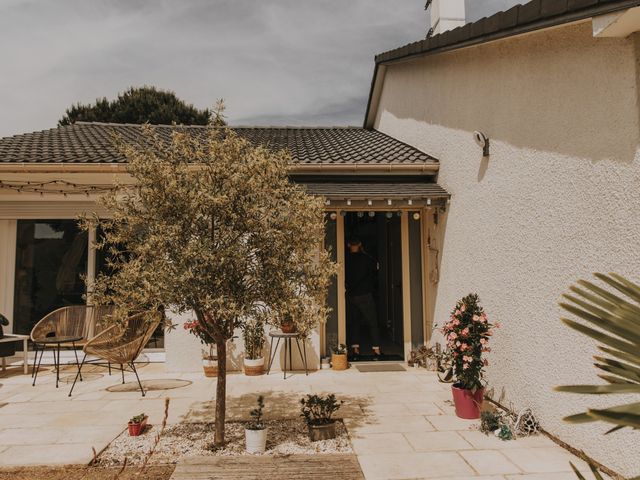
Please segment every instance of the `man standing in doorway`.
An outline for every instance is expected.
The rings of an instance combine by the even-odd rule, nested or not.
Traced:
[[[380,338],[376,305],[373,294],[375,288],[377,276],[377,262],[363,250],[362,243],[359,238],[351,238],[348,243],[349,253],[346,263],[346,290],[348,303],[350,310],[350,324],[349,335],[354,356],[358,356],[360,352],[360,341],[362,329],[367,328],[369,332],[373,350],[374,360],[378,360],[381,354],[380,349]]]

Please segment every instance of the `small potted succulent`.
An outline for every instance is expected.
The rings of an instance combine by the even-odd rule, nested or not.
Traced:
[[[479,419],[484,396],[484,386],[482,382],[484,369],[489,363],[483,356],[483,352],[490,352],[488,345],[489,340],[493,333],[493,329],[500,325],[490,323],[486,314],[480,304],[478,294],[470,294],[458,301],[449,320],[443,327],[442,331],[451,354],[451,364],[445,378],[454,377],[452,388],[456,414],[459,418],[470,419]]]
[[[336,438],[336,423],[332,416],[341,406],[344,402],[342,401],[338,402],[334,394],[325,396],[313,395],[308,395],[300,400],[301,408],[301,415],[305,420],[308,427],[309,437],[312,442]]]
[[[9,326],[9,320],[2,314],[0,314],[0,338],[3,338],[4,336],[3,327]]]
[[[258,376],[264,374],[264,357],[263,352],[265,340],[264,329],[264,321],[259,317],[246,322],[243,327],[244,347],[245,348],[243,364],[244,364],[244,371],[247,376]]]
[[[214,352],[215,348],[215,341],[205,328],[200,324],[198,320],[192,320],[184,323],[183,328],[199,338],[202,344],[206,347],[203,351],[202,360],[204,373],[206,377],[217,377],[217,357]]]
[[[339,344],[338,346],[333,349],[331,357],[332,370],[346,370],[348,367],[347,346],[343,344]]]
[[[137,436],[141,435],[144,431],[147,423],[148,417],[144,412],[140,414],[135,416],[130,419],[128,423],[128,432],[130,436]]]
[[[245,448],[247,453],[264,453],[266,449],[267,431],[267,427],[263,420],[264,397],[261,394],[257,399],[257,408],[251,410],[250,415],[252,420],[247,423],[245,427]]]

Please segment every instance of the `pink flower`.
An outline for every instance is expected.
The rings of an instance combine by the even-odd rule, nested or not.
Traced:
[[[463,370],[465,370],[469,368],[469,364],[464,364],[463,366]]]
[[[457,341],[456,344],[457,347],[460,347],[461,343],[460,341]]]
[[[460,308],[460,311],[463,312],[467,309],[466,308],[464,304],[462,304]]]
[[[456,315],[456,316],[461,314],[461,310],[459,309],[457,310],[456,310],[454,315]]]
[[[453,325],[456,326],[460,325],[460,321],[457,319],[453,321]]]
[[[472,316],[473,321],[478,322],[481,320],[481,319],[482,318],[477,315],[473,315],[473,318]]]
[[[484,345],[487,343],[487,340],[483,338],[481,338],[480,341],[481,344]]]
[[[472,362],[473,360],[473,358],[469,356],[465,355],[464,357],[463,355],[463,360],[466,362]]]
[[[461,351],[462,350],[466,350],[470,348],[468,344],[464,343],[463,342],[460,346]]]
[[[451,340],[455,340],[456,339],[458,335],[454,332],[452,332],[450,333],[448,338]]]
[[[461,336],[465,337],[468,336],[469,332],[469,328],[468,327],[464,329],[463,329],[461,333]]]

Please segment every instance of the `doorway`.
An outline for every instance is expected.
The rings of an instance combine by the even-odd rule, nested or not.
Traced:
[[[344,220],[345,269],[347,280],[346,297],[346,335],[348,347],[355,344],[360,345],[360,354],[355,358],[349,348],[350,361],[368,361],[374,359],[372,349],[374,336],[378,335],[381,354],[380,360],[403,361],[404,355],[402,268],[401,218],[397,212],[371,211],[373,212],[346,212]],[[373,303],[371,308],[362,308],[354,298],[362,290],[357,283],[363,276],[353,274],[354,268],[358,268],[358,261],[349,250],[348,243],[357,240],[362,244],[363,254],[369,258],[372,267],[368,286],[363,289],[372,291]]]

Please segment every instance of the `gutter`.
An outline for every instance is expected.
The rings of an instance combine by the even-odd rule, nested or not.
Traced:
[[[608,14],[640,6],[640,0],[621,0],[604,3],[593,6],[562,13],[562,3],[565,10],[570,9],[566,0],[553,0],[558,4],[547,2],[554,7],[560,9],[558,15],[544,17],[540,0],[532,0],[528,4],[518,5],[510,9],[451,30],[375,56],[375,68],[370,90],[363,126],[367,129],[373,128],[384,80],[384,73],[387,65],[466,48],[556,27],[587,20],[597,16]],[[535,8],[539,9],[537,18],[525,19],[519,24],[521,12]],[[501,22],[510,25],[502,28],[498,27]],[[584,0],[584,2],[595,3],[596,0]],[[471,37],[461,38],[471,33]]]
[[[325,164],[320,163],[316,164],[292,164],[289,169],[293,173],[358,173],[362,172],[371,173],[413,173],[436,174],[439,169],[439,164],[435,163],[403,164]],[[114,174],[127,173],[127,163],[109,164],[73,164],[67,163],[45,164],[23,163],[0,163],[0,173],[110,173]]]

